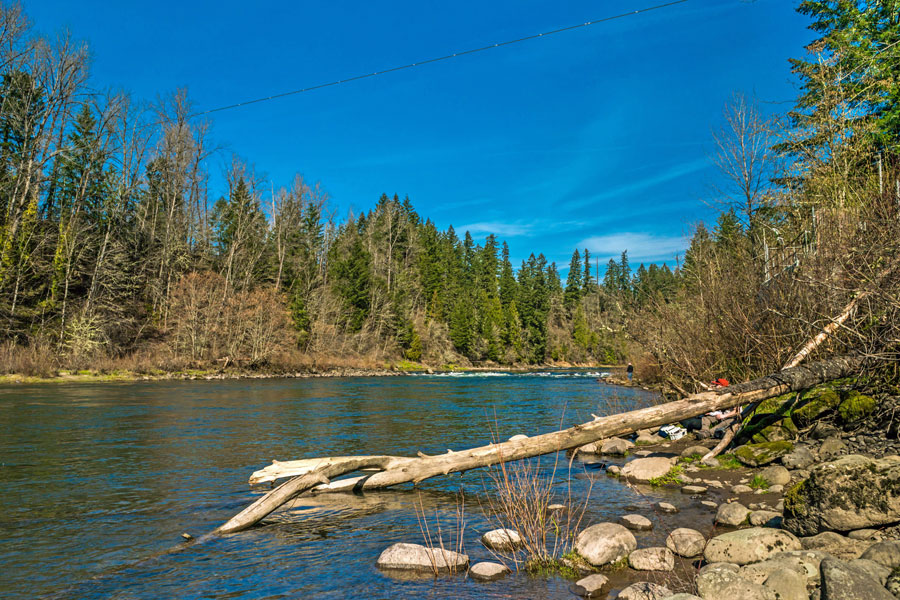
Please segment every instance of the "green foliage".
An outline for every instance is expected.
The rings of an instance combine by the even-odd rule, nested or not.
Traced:
[[[755,490],[761,489],[766,491],[770,486],[769,482],[766,479],[759,475],[754,475],[748,483],[748,487],[749,487]]]
[[[870,414],[876,408],[876,401],[870,396],[862,394],[855,390],[851,390],[838,407],[838,414],[842,423],[851,423],[857,421]]]
[[[652,486],[657,487],[667,485],[674,485],[681,484],[681,477],[684,468],[677,464],[672,466],[668,473],[662,476],[650,479],[648,483]]]

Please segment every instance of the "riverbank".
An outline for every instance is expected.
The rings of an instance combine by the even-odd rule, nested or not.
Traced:
[[[331,365],[319,368],[313,367],[300,370],[232,369],[190,369],[172,370],[154,369],[143,371],[124,369],[87,369],[75,370],[61,369],[51,376],[10,373],[0,375],[0,384],[67,383],[128,382],[147,381],[252,379],[292,379],[334,377],[374,377],[397,376],[426,373],[431,374],[462,372],[487,372],[524,373],[541,370],[566,369],[623,369],[621,365],[585,365],[559,364],[501,366],[497,365],[481,365],[462,367],[455,365],[431,365],[402,361],[386,364],[382,367],[366,367]],[[616,384],[623,385],[617,379]]]

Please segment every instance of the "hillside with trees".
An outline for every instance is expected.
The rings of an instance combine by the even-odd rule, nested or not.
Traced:
[[[406,360],[435,366],[590,364],[636,360],[641,377],[689,387],[724,373],[738,380],[773,372],[856,298],[864,297],[819,352],[862,352],[891,361],[897,359],[900,315],[900,271],[896,267],[900,231],[900,23],[891,1],[866,9],[855,2],[807,1],[799,5],[821,37],[791,64],[802,88],[795,109],[782,116],[763,115],[750,99],[737,95],[726,109],[714,159],[728,183],[717,194],[722,206],[711,227],[698,225],[680,265],[630,265],[626,250],[600,274],[587,249],[575,249],[563,282],[559,267],[538,252],[514,266],[506,243],[494,236],[476,240],[467,232],[440,229],[407,199],[385,193],[370,210],[338,219],[322,187],[299,176],[280,190],[236,156],[224,176],[228,189],[219,197],[209,188],[217,147],[183,91],[147,107],[120,93],[88,93],[88,48],[68,37],[51,40],[35,35],[19,5],[0,7],[0,261],[0,370],[49,376],[61,369],[127,369],[139,372],[238,367],[283,372],[331,366],[380,366]]]

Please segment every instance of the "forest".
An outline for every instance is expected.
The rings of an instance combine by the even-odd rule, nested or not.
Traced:
[[[322,186],[298,176],[281,190],[236,155],[224,175],[228,189],[218,198],[209,188],[220,154],[206,118],[196,115],[186,91],[176,91],[153,105],[134,100],[127,93],[90,90],[88,46],[66,35],[51,39],[35,34],[20,4],[0,4],[0,372],[49,376],[70,368],[143,373],[237,368],[282,373],[334,367],[380,368],[413,363],[443,368],[483,365],[548,365],[635,362],[640,378],[690,389],[723,374],[737,381],[778,370],[805,342],[842,315],[837,332],[814,352],[862,353],[895,365],[900,347],[900,16],[895,2],[864,3],[810,0],[798,4],[819,36],[790,66],[799,84],[795,107],[783,115],[765,113],[753,99],[737,93],[724,109],[711,157],[722,174],[708,225],[698,224],[677,266],[630,264],[624,247],[620,258],[598,266],[587,249],[575,248],[563,281],[559,267],[538,252],[514,266],[507,244],[493,235],[476,241],[467,231],[441,230],[407,198],[385,192],[371,210],[338,218]]]

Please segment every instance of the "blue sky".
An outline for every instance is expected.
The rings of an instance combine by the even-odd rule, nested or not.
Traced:
[[[235,152],[277,187],[288,186],[296,172],[323,185],[338,216],[371,208],[382,193],[407,195],[422,216],[481,238],[491,232],[508,241],[515,262],[540,251],[564,270],[575,247],[588,248],[603,262],[627,249],[634,265],[642,261],[669,262],[686,247],[686,235],[698,220],[712,220],[718,174],[711,163],[711,131],[719,126],[724,102],[737,90],[771,103],[792,100],[797,90],[786,59],[799,56],[812,37],[805,18],[793,12],[796,2],[784,0],[691,0],[679,5],[434,64],[211,115],[213,140],[223,148],[213,160],[213,184]],[[336,2],[167,1],[129,2],[41,0],[24,5],[38,30],[49,35],[66,28],[91,45],[93,87],[124,89],[146,102],[184,86],[198,111],[378,70],[651,6],[661,0],[547,0]],[[786,109],[787,104],[763,104],[764,108]]]

